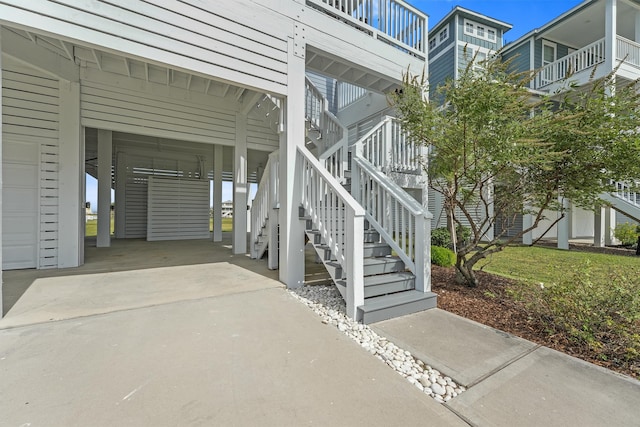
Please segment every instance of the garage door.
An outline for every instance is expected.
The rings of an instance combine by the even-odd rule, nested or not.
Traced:
[[[3,180],[2,195],[2,269],[37,268],[38,204],[38,144],[4,141],[2,150],[3,160],[2,176]]]

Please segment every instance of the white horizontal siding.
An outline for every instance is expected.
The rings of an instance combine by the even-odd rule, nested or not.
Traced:
[[[58,230],[59,182],[58,177],[59,161],[58,157],[59,135],[59,81],[35,69],[19,65],[8,60],[3,63],[2,82],[2,125],[3,139],[16,141],[33,146],[33,163],[37,165],[38,177],[38,201],[35,213],[38,217],[37,246],[37,258],[34,263],[37,268],[56,268],[58,264]],[[22,245],[29,243],[23,241]]]
[[[217,108],[213,105],[196,104],[183,99],[160,96],[153,91],[154,84],[140,85],[141,90],[135,92],[127,85],[119,86],[91,81],[83,79],[81,86],[81,113],[83,126],[109,129],[117,131],[206,143],[235,144],[235,113]]]
[[[8,0],[0,3],[0,23],[49,33],[88,46],[199,74],[279,94],[286,93],[287,75],[287,38],[293,31],[293,23],[276,13],[246,0],[236,0],[230,4],[215,2],[156,0],[152,3],[139,0],[113,0],[109,1],[91,0],[40,0],[26,3],[22,0]]]
[[[198,180],[151,176],[148,180],[148,195],[147,240],[152,241],[161,240],[206,239],[210,237],[209,226],[209,180]]]

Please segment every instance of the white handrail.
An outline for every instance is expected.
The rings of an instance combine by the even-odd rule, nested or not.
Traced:
[[[321,154],[330,149],[336,144],[343,140],[345,133],[344,127],[334,114],[329,111],[326,97],[316,87],[310,79],[306,78],[305,83],[305,117],[311,124],[314,129],[320,131],[318,151]]]
[[[640,68],[640,44],[634,41],[625,38],[618,35],[617,38],[616,55],[616,59]]]
[[[357,307],[364,304],[363,256],[364,226],[365,211],[342,186],[320,163],[305,147],[298,147],[297,165],[296,169],[301,171],[301,201],[306,213],[311,219],[314,229],[318,230],[323,240],[344,271],[347,283],[346,300],[347,315],[357,320]]]
[[[359,29],[370,34],[375,38],[417,57],[426,59],[425,51],[427,34],[427,15],[402,0],[306,0],[307,4],[338,18]]]
[[[268,221],[269,217],[275,218],[273,210],[277,208],[279,197],[278,187],[279,167],[279,150],[270,154],[255,196],[251,205],[250,215],[251,225],[250,238],[251,246],[250,253],[252,258],[257,258],[258,254],[255,245],[263,228],[268,224],[267,236],[262,236],[269,239],[269,244],[272,244],[272,235],[277,229],[277,221]],[[269,256],[269,268],[277,268],[277,255],[274,250],[271,250]]]
[[[362,146],[362,156],[370,162],[373,166],[381,169],[386,172],[399,172],[417,174],[422,173],[422,167],[420,163],[422,156],[422,147],[414,142],[402,128],[401,122],[397,119],[393,117],[388,116],[359,140],[356,144]]]
[[[638,188],[637,184],[632,184],[625,182],[612,182],[613,185],[615,185],[615,190],[612,194],[616,197],[625,201],[637,207],[640,207],[640,194],[634,189]]]
[[[541,68],[536,77],[536,88],[538,89],[566,78],[573,74],[589,69],[605,61],[605,39],[603,38],[592,43],[545,66]]]
[[[338,99],[337,106],[338,110],[343,109],[359,100],[365,96],[369,91],[365,88],[359,86],[344,82],[338,82],[337,87],[337,91]]]
[[[360,150],[357,148],[352,164],[353,168],[352,177],[352,192],[355,198],[366,209],[366,218],[381,236],[384,241],[392,248],[403,261],[409,270],[416,276],[415,283],[416,289],[423,291],[430,291],[430,251],[431,231],[430,222],[433,216],[423,206],[361,156]]]
[[[321,130],[321,126],[322,114],[325,108],[324,105],[324,96],[308,78],[305,81],[305,119],[309,121],[317,130]]]

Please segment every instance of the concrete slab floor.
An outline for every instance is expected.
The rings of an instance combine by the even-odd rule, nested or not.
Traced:
[[[0,330],[0,426],[79,426],[252,425],[271,426],[294,425],[417,425],[462,426],[467,425],[445,407],[434,402],[382,363],[334,328],[321,323],[318,317],[269,279],[261,276],[255,290],[173,302],[53,322],[49,322]],[[104,275],[106,280],[115,276]]]
[[[371,325],[374,330],[400,346],[410,351],[417,357],[433,367],[448,374],[457,383],[468,387],[478,382],[485,377],[538,347],[537,345],[528,341],[439,309],[433,309],[426,311],[384,321]]]

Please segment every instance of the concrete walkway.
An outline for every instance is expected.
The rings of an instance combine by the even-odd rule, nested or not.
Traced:
[[[5,299],[12,308],[0,324],[0,426],[49,426],[280,425],[391,426],[399,425],[468,426],[640,426],[640,382],[437,309],[375,324],[374,330],[469,389],[443,406],[436,403],[332,326],[324,325],[316,315],[289,295],[264,262],[231,255],[228,247],[205,242],[114,242],[112,249],[87,248],[87,264],[79,269],[4,272]],[[325,278],[310,256],[307,279],[321,283]]]
[[[467,386],[468,390],[445,405],[473,425],[482,426],[626,426],[640,426],[640,382],[575,358],[441,310],[436,309],[374,324],[374,330],[437,369],[446,373],[457,383]]]
[[[170,254],[180,249],[179,242],[156,246],[168,252],[165,266],[126,270],[127,258],[110,266],[119,271],[91,271],[89,264],[75,271],[40,273],[0,323],[0,426],[194,426],[377,425],[381,426],[408,425],[466,426],[454,413],[426,397],[389,368],[338,331],[321,323],[318,317],[288,294],[261,262],[228,255],[230,250],[193,242],[191,246],[203,245],[213,258],[204,264],[182,265]],[[30,277],[36,272],[11,272],[8,288],[23,275]],[[151,244],[144,253],[155,259],[158,255]],[[118,252],[116,247],[99,254]]]

